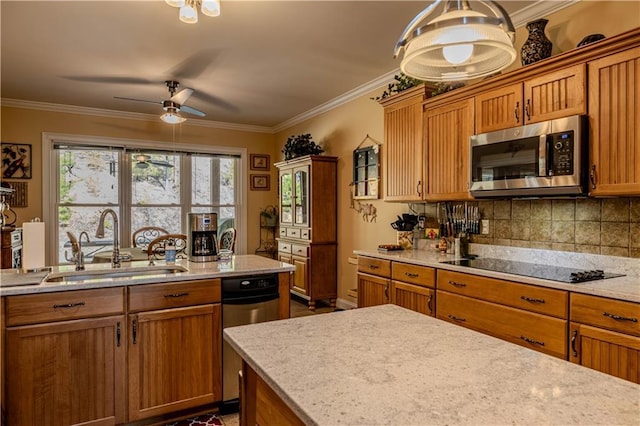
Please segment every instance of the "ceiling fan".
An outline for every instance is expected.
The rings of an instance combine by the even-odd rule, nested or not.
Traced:
[[[178,113],[182,112],[202,117],[206,116],[206,113],[185,105],[184,104],[191,96],[194,92],[194,90],[190,88],[185,88],[176,94],[176,91],[179,86],[179,81],[168,80],[164,83],[168,89],[170,95],[169,99],[162,101],[154,101],[131,98],[123,97],[114,97],[115,99],[161,104],[165,112],[160,118],[165,122],[171,124],[176,124],[184,122],[186,119]]]
[[[152,160],[150,155],[144,154],[134,154],[133,159],[135,162],[135,167],[145,169],[149,167],[149,165],[153,165],[170,168],[174,167],[174,165],[164,160]]]

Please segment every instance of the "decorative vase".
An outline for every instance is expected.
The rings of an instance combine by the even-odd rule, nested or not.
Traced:
[[[546,36],[544,31],[548,20],[546,19],[539,19],[528,23],[526,26],[529,33],[528,37],[521,50],[521,57],[522,65],[525,66],[546,58],[551,57],[552,43]]]

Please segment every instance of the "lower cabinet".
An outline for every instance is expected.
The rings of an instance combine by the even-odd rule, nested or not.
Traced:
[[[570,348],[569,361],[636,383],[640,383],[640,326],[639,322],[640,304],[594,296],[572,293],[570,300],[570,309],[571,319],[569,335],[570,339]]]
[[[435,278],[436,274],[434,268],[397,262],[392,262],[391,269],[392,280],[391,285],[391,303],[404,307],[429,316],[435,316]]]
[[[391,280],[387,278],[370,275],[362,273],[358,273],[358,308],[362,308],[372,306],[386,304],[391,302],[390,292]]]
[[[128,322],[129,338],[127,359],[129,394],[129,421],[137,420],[212,403],[222,399],[221,374],[221,323],[220,286],[206,280],[187,283],[173,283],[129,287],[129,311]]]
[[[6,342],[7,348],[6,357],[7,425],[113,425],[125,422],[125,403],[126,399],[125,380],[126,335],[123,288],[106,289],[6,297]]]

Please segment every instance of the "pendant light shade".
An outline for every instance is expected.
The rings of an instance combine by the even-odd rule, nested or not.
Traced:
[[[186,23],[194,24],[198,22],[198,7],[204,15],[215,17],[220,15],[220,0],[164,0],[168,5],[179,8],[179,20]]]
[[[220,5],[219,0],[203,0],[202,2],[201,9],[202,13],[208,16],[215,17],[220,15]]]
[[[515,30],[505,10],[494,1],[479,1],[493,12],[495,17],[471,10],[467,0],[446,0],[442,14],[431,20],[424,26],[419,27],[443,0],[436,0],[414,18],[404,31],[397,44],[394,53],[396,58],[403,48],[405,53],[400,66],[402,72],[411,77],[426,81],[443,82],[467,80],[486,76],[504,69],[516,59],[516,52],[513,45]]]
[[[180,8],[179,18],[181,22],[187,23],[194,24],[198,22],[198,15],[197,10],[194,5],[192,1],[187,0],[186,4]]]
[[[160,119],[164,122],[168,124],[178,124],[183,122],[187,120],[178,114],[178,110],[175,108],[167,108],[167,112],[161,115]]]

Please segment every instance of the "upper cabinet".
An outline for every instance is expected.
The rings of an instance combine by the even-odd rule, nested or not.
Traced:
[[[640,112],[640,46],[596,60],[588,63],[589,83],[590,151],[590,196],[629,196],[640,195],[640,126],[638,119]]]
[[[480,93],[475,97],[476,117],[476,130],[479,134],[567,116],[586,113],[586,90],[585,67],[584,63],[550,72],[517,83]]]
[[[381,101],[384,108],[384,129],[385,135],[383,159],[383,174],[384,200],[398,202],[414,202],[423,200],[426,185],[423,175],[423,163],[424,159],[422,125],[422,103],[425,98],[425,86],[421,85]]]
[[[424,115],[425,141],[428,162],[427,175],[428,186],[425,198],[429,201],[462,200],[471,198],[469,191],[470,172],[469,159],[469,139],[474,133],[474,101],[472,98],[455,102],[434,108],[426,109]]]

